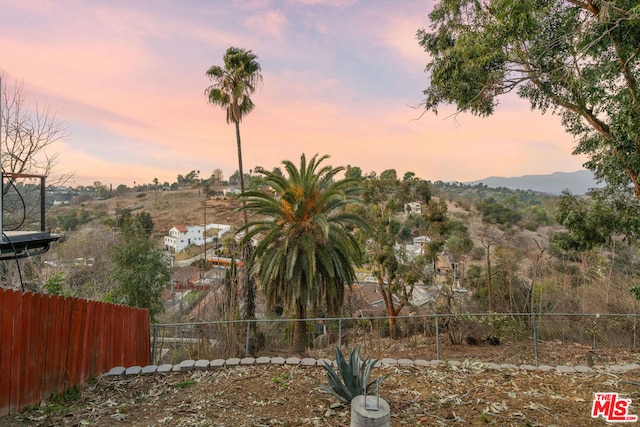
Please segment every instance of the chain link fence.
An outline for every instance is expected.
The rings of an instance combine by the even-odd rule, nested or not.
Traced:
[[[451,360],[477,359],[487,362],[542,365],[573,364],[587,365],[613,363],[623,360],[636,360],[638,315],[632,314],[440,314],[416,316],[398,316],[390,323],[388,317],[348,318],[321,318],[307,319],[307,356],[317,358],[334,358],[336,347],[350,347],[360,345],[366,356],[379,359],[387,357],[396,359]],[[247,321],[227,321],[152,325],[152,358],[154,364],[175,363],[185,360],[288,356],[292,345],[295,319],[262,319]]]

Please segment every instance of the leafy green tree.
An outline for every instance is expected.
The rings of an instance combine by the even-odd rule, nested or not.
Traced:
[[[640,70],[640,6],[636,0],[440,0],[429,15],[431,28],[418,30],[417,37],[431,59],[426,67],[431,85],[425,90],[424,108],[436,112],[441,104],[456,104],[458,111],[484,116],[493,114],[500,96],[513,91],[530,102],[532,108],[544,113],[550,111],[560,114],[567,131],[579,141],[574,153],[587,155],[589,159],[585,165],[617,192],[626,193],[630,190],[637,202],[640,198],[640,99],[638,81]]]
[[[139,212],[134,216],[134,220],[138,223],[141,229],[149,236],[152,234],[154,226],[153,220],[150,213],[146,212]]]
[[[361,168],[357,166],[352,166],[348,165],[345,172],[345,178],[352,179],[356,179],[361,180],[363,177]]]
[[[382,172],[381,172],[379,177],[381,180],[388,181],[397,181],[398,177],[397,176],[397,171],[394,169],[389,169]]]
[[[198,178],[200,171],[198,170],[192,170],[185,176],[178,174],[176,181],[177,187],[192,187],[198,184],[199,181]]]
[[[315,155],[308,161],[303,153],[298,167],[288,160],[283,162],[285,176],[264,170],[260,171],[262,190],[249,190],[240,196],[244,204],[242,209],[253,214],[253,219],[239,230],[246,233],[241,244],[257,236],[262,236],[250,259],[250,270],[257,274],[270,307],[283,306],[295,315],[293,349],[296,354],[302,354],[306,348],[306,320],[310,311],[316,314],[321,306],[330,315],[338,314],[343,306],[345,286],[349,286],[356,280],[354,264],[360,264],[362,253],[352,227],[367,227],[362,218],[347,209],[351,204],[360,203],[357,181],[346,179],[336,179],[336,175],[345,169],[341,167],[322,166],[322,162],[329,157]]]
[[[250,97],[255,92],[257,84],[262,81],[261,68],[256,56],[252,51],[234,47],[229,47],[223,56],[224,66],[214,65],[207,70],[206,74],[213,83],[205,92],[210,103],[226,110],[226,123],[235,125],[238,158],[240,187],[242,193],[245,190],[240,131],[239,125],[243,117],[254,109],[255,105]]]
[[[116,190],[116,194],[119,195],[124,195],[127,191],[128,189],[126,185],[125,184],[121,184],[117,186]]]
[[[448,217],[448,211],[446,201],[443,199],[432,199],[425,207],[422,214],[423,219],[426,223],[426,233],[431,239],[427,246],[431,255],[434,259],[442,249],[450,232],[451,223]]]
[[[163,303],[163,293],[169,286],[171,282],[171,270],[167,259],[161,250],[157,249],[149,234],[142,223],[131,216],[124,224],[121,231],[122,243],[113,247],[112,258],[115,268],[111,277],[114,287],[110,297],[112,301],[130,306],[148,309],[153,320],[164,310]]]
[[[587,251],[611,241],[612,237],[618,226],[617,220],[618,216],[614,207],[605,200],[601,199],[590,200],[586,199],[581,199],[567,192],[563,192],[555,219],[565,227],[567,231],[557,232],[552,237],[552,242],[565,251],[572,251],[576,252]]]
[[[115,223],[116,227],[122,230],[123,232],[129,229],[134,222],[137,226],[149,236],[152,234],[154,226],[153,220],[151,216],[148,212],[140,212],[134,215],[131,209],[127,208],[116,208],[116,218]]]
[[[43,286],[47,294],[54,295],[64,295],[63,289],[64,281],[64,274],[61,272],[57,272],[47,279],[46,283]]]
[[[533,231],[537,230],[538,226],[550,225],[552,221],[547,212],[541,205],[534,205],[526,207],[522,210],[522,214],[523,226],[529,230]]]
[[[406,171],[403,177],[403,181],[406,181],[415,178],[415,173],[410,171]]]
[[[392,337],[396,339],[396,318],[411,298],[415,285],[425,278],[425,268],[428,263],[434,260],[438,250],[427,241],[420,254],[408,251],[406,246],[405,237],[410,237],[413,227],[418,232],[429,229],[431,216],[428,214],[417,223],[410,225],[411,218],[403,225],[397,219],[397,214],[407,202],[423,198],[414,190],[422,185],[423,181],[412,178],[400,182],[394,170],[382,172],[378,178],[372,177],[365,181],[364,199],[366,203],[364,215],[370,225],[371,232],[365,235],[367,262],[372,266],[373,274],[377,280],[377,289],[383,299]],[[423,213],[432,211],[423,205]],[[433,212],[440,212],[438,208]],[[443,242],[439,242],[440,248]]]
[[[63,230],[68,231],[72,231],[76,229],[79,225],[87,223],[91,220],[91,215],[86,210],[82,209],[77,209],[72,212],[60,215],[56,219],[58,224]]]
[[[489,198],[478,203],[476,207],[483,216],[483,221],[493,224],[496,224],[507,228],[512,226],[521,219],[520,213],[497,201],[492,197]]]
[[[454,220],[450,222],[449,236],[446,242],[446,247],[460,267],[460,279],[464,282],[465,269],[467,256],[474,249],[474,244],[467,227],[462,221]]]

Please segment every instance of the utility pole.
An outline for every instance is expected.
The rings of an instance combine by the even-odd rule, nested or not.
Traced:
[[[207,232],[206,225],[207,227],[206,216],[206,197],[205,195],[205,199],[203,202],[203,213],[204,227],[203,231],[204,243],[204,263],[205,269],[206,271],[207,259],[207,247],[206,243],[207,237]]]

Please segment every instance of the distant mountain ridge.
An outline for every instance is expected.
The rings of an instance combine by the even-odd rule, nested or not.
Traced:
[[[528,175],[517,177],[496,177],[494,176],[479,180],[465,183],[466,184],[474,185],[482,183],[488,187],[495,188],[502,187],[514,190],[530,190],[555,195],[560,195],[562,191],[567,190],[576,195],[580,195],[584,194],[591,188],[596,188],[601,186],[596,181],[592,172],[587,170],[582,170],[574,172],[557,172],[545,175]]]

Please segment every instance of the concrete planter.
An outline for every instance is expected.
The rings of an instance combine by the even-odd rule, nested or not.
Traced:
[[[376,396],[371,396],[358,395],[351,402],[351,427],[390,427],[390,408],[388,403],[383,399]],[[366,406],[365,403],[365,396],[366,398]]]

